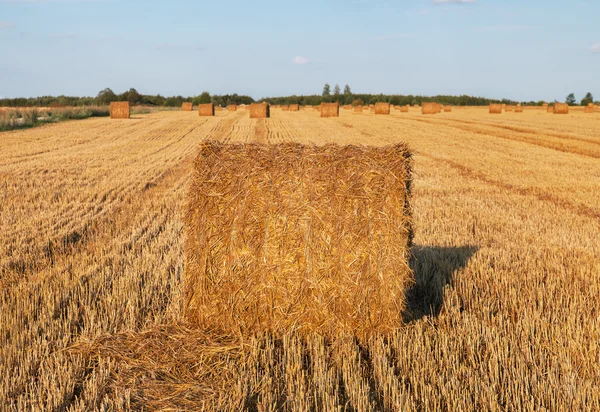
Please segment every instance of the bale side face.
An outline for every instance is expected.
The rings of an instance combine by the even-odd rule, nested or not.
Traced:
[[[390,104],[388,103],[381,102],[377,102],[375,106],[375,114],[380,114],[389,115],[390,113]]]
[[[185,216],[186,235],[185,311],[189,321],[196,325],[232,333],[261,333],[266,331],[283,334],[293,330],[318,333],[332,337],[343,332],[366,338],[375,333],[387,333],[401,326],[406,290],[414,280],[408,263],[412,229],[410,202],[411,160],[406,146],[401,144],[382,148],[332,145],[308,146],[293,143],[276,145],[238,144],[226,145],[215,142],[203,143],[195,165],[195,173],[189,194],[187,212]]]
[[[429,102],[425,102],[423,103],[422,104],[422,114],[436,114],[439,112],[438,107],[439,106],[437,103]]]
[[[221,111],[224,109],[220,106],[216,106],[215,111]]]
[[[282,111],[289,111],[289,105],[282,105],[281,107]]]
[[[503,106],[502,104],[490,104],[489,111],[490,114],[502,114]]]
[[[268,103],[257,103],[253,104],[250,104],[249,108],[250,114],[250,118],[270,118],[270,107]]]
[[[452,107],[448,106],[444,106],[444,112],[452,112]]]
[[[339,105],[336,101],[335,103],[322,103],[321,106],[321,117],[339,117]]]
[[[547,106],[546,111],[547,109],[547,113],[554,113],[554,106]]]
[[[113,119],[130,119],[130,102],[110,102],[110,117]]]
[[[193,111],[193,104],[189,102],[185,102],[181,104],[183,105],[182,106],[181,110],[184,111]]]
[[[516,112],[514,113],[523,113],[523,108],[520,104],[516,106],[514,111]]]
[[[355,113],[362,113],[363,111],[363,107],[362,105],[358,105],[353,107],[355,108],[353,109]]]
[[[409,112],[409,107],[406,106],[402,106],[400,109],[400,110],[402,113],[406,113]]]
[[[299,104],[290,104],[289,107],[289,111],[299,111]]]
[[[237,111],[237,105],[228,105],[227,108],[228,111]]]
[[[199,104],[198,107],[198,112],[199,116],[214,116],[215,112],[215,109],[213,103],[209,103],[207,104]]]
[[[568,114],[569,112],[569,108],[568,104],[564,103],[557,103],[554,105],[554,109],[553,113],[556,114]]]

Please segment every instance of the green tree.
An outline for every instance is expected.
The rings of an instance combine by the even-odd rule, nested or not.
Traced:
[[[571,106],[576,104],[576,99],[574,93],[570,93],[566,98],[566,103]]]
[[[110,104],[110,102],[117,100],[117,97],[115,93],[109,88],[105,88],[99,92],[96,98],[98,102],[98,104],[102,105],[106,105]]]
[[[339,96],[341,92],[340,89],[340,87],[337,83],[334,88],[334,96]]]
[[[212,98],[210,94],[208,92],[204,91],[192,101],[193,105],[204,104],[210,103],[212,102]]]
[[[589,91],[581,101],[581,106],[586,106],[590,103],[593,103],[594,101],[593,95],[592,95]]]
[[[352,92],[350,87],[347,83],[344,87],[343,95],[348,96],[352,94]]]
[[[330,85],[327,83],[326,83],[323,88],[322,95],[323,97],[327,97],[331,95]]]
[[[353,107],[354,106],[360,106],[364,105],[364,103],[362,99],[360,98],[357,99],[352,102]]]

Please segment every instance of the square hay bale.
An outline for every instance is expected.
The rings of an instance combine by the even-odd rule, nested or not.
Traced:
[[[547,106],[546,110],[548,114],[549,113],[554,113],[554,106]]]
[[[231,112],[236,111],[237,111],[237,105],[228,105],[227,108],[227,110]]]
[[[299,111],[299,104],[290,104],[289,107],[289,111]]]
[[[444,108],[444,106],[440,104],[438,104],[438,113],[442,113],[442,112]]]
[[[547,109],[549,106],[549,104],[547,103],[543,103],[542,105],[542,109],[547,110]]]
[[[584,113],[588,114],[589,113],[594,113],[594,107],[593,103],[589,103],[587,107],[585,107],[584,112]]]
[[[333,103],[322,103],[321,106],[321,117],[339,117],[339,105],[338,101]]]
[[[198,107],[198,112],[199,116],[214,116],[215,114],[215,108],[213,103],[208,103],[206,104],[199,104]]]
[[[221,111],[224,109],[219,105],[215,107],[215,111]]]
[[[282,105],[281,107],[282,111],[289,111],[289,105]]]
[[[249,106],[250,116],[250,118],[270,118],[270,107],[268,103],[254,103]]]
[[[517,113],[523,113],[523,108],[521,104],[518,104],[515,108],[514,112]]]
[[[381,102],[377,102],[375,106],[375,114],[380,114],[389,115],[390,113],[390,103]]]
[[[414,104],[413,108],[414,107],[415,108],[419,108],[419,105],[418,104]]]
[[[361,105],[356,105],[358,106],[354,106],[354,112],[357,113],[362,113],[363,111],[363,106]]]
[[[439,113],[438,106],[438,104],[433,102],[423,102],[422,105],[422,114],[435,114]]]
[[[511,112],[513,111],[513,107],[509,105],[506,105],[505,108],[505,112]]]
[[[503,106],[502,104],[490,104],[489,111],[490,114],[502,114]]]
[[[412,220],[410,202],[411,172],[411,156],[405,144],[382,147],[347,146],[307,146],[296,143],[272,145],[246,144],[224,144],[212,141],[203,143],[197,157],[185,215],[186,237],[186,267],[184,286],[185,314],[190,324],[226,333],[251,335],[271,332],[282,335],[291,331],[303,333],[315,332],[331,338],[343,332],[365,339],[372,335],[389,333],[401,326],[406,290],[414,281],[408,262],[412,235]]]
[[[450,106],[444,106],[444,112],[452,112],[452,107]]]
[[[352,105],[344,105],[343,108],[345,110],[350,110],[352,109]]]
[[[110,102],[110,115],[111,119],[130,119],[130,103],[127,101],[123,102]]]
[[[181,110],[184,111],[193,111],[193,103],[189,102],[185,102],[181,104],[183,105],[182,106]]]
[[[400,106],[400,110],[402,113],[406,113],[409,112],[409,107],[407,106],[402,106],[401,108]]]
[[[569,105],[565,103],[555,103],[553,113],[556,114],[568,114],[569,112]]]

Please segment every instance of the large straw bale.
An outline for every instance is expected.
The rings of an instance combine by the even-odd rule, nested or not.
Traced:
[[[505,112],[511,112],[513,111],[513,107],[510,105],[505,105],[505,109],[504,107]]]
[[[589,103],[588,106],[585,107],[584,112],[585,113],[594,113],[594,105],[593,103]]]
[[[325,103],[321,103],[321,117],[339,117],[339,103],[337,102],[331,103],[327,103],[323,102]]]
[[[250,104],[249,108],[250,114],[250,118],[270,118],[270,107],[268,103],[264,102],[262,103],[256,103]]]
[[[444,106],[444,112],[452,112],[452,107],[450,106]]]
[[[423,102],[422,105],[422,114],[435,114],[439,113],[438,104],[433,102]]]
[[[282,111],[289,111],[289,105],[282,105],[281,107]]]
[[[490,114],[502,114],[503,106],[502,104],[490,104],[489,111]]]
[[[569,112],[569,105],[565,103],[555,103],[553,113],[556,114],[568,114]]]
[[[401,108],[400,106],[400,111],[404,113],[409,112],[409,106],[402,106]]]
[[[335,145],[309,146],[293,143],[271,145],[202,143],[197,160],[185,217],[186,233],[185,313],[190,323],[207,329],[242,335],[269,332],[280,334],[296,331],[303,333],[315,332],[330,337],[347,332],[361,338],[391,332],[401,326],[407,288],[413,283],[413,277],[408,262],[412,233],[412,221],[410,204],[411,156],[404,144],[382,147],[339,146]]]
[[[234,105],[228,105],[227,108],[228,111],[237,111],[237,105],[233,104]]]
[[[183,101],[181,110],[184,111],[193,111],[193,103],[189,102],[184,102]]]
[[[375,114],[382,114],[389,115],[390,113],[390,103],[381,102],[377,102],[375,106]]]
[[[113,119],[130,119],[130,103],[127,101],[123,101],[121,102],[110,102],[110,117]]]
[[[198,112],[199,116],[214,116],[215,114],[215,108],[213,103],[208,103],[206,104],[199,104],[198,107]]]
[[[290,104],[289,107],[289,111],[299,111],[299,104]]]
[[[363,111],[363,106],[361,105],[356,105],[358,106],[354,106],[354,112],[357,113],[362,113]]]

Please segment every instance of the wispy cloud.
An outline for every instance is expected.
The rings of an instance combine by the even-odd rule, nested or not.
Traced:
[[[600,43],[595,43],[597,44],[592,45],[590,49],[593,53],[600,53]]]
[[[432,3],[435,4],[469,4],[476,3],[477,0],[432,0]]]
[[[292,64],[303,65],[308,64],[311,60],[311,59],[303,57],[304,56],[297,56],[292,59]]]
[[[11,29],[15,27],[15,24],[13,23],[8,22],[0,21],[0,29]]]

